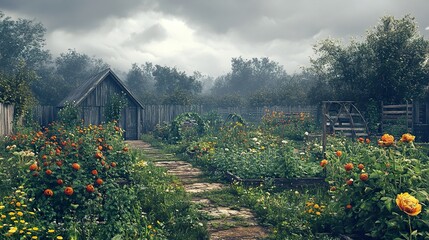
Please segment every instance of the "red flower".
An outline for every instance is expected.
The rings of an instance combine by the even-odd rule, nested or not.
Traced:
[[[56,181],[58,185],[62,185],[64,183],[62,179],[57,179],[57,181]]]
[[[37,169],[38,167],[36,163],[35,163],[31,165],[30,165],[29,169],[32,171],[38,170]]]
[[[103,184],[103,180],[100,178],[99,177],[96,181],[96,182],[98,185],[102,185]]]
[[[90,193],[94,192],[95,189],[93,185],[91,184],[90,184],[86,186],[86,191]]]
[[[94,175],[98,175],[98,171],[94,169],[94,170],[91,171],[91,174]]]
[[[95,158],[100,159],[103,157],[103,156],[102,152],[96,152],[95,154]]]
[[[351,171],[353,169],[354,165],[352,163],[348,163],[344,165],[345,170],[347,171]]]
[[[112,167],[116,167],[117,166],[116,162],[112,162],[111,165]]]
[[[325,167],[328,163],[329,162],[325,159],[324,159],[320,162],[320,166],[323,167]]]
[[[64,189],[64,193],[68,196],[69,196],[73,195],[74,191],[72,187],[67,187]]]
[[[53,191],[50,189],[45,189],[43,194],[48,197],[54,196],[53,195]]]
[[[365,181],[367,181],[369,177],[367,173],[363,173],[361,174],[360,175],[360,180]]]
[[[358,167],[361,171],[362,170],[364,169],[364,165],[363,164],[359,164]]]
[[[48,168],[45,172],[46,175],[51,175],[52,173],[53,172],[49,169]]]

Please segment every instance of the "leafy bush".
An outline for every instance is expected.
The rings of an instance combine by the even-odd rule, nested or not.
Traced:
[[[18,201],[33,213],[34,218],[18,218],[29,222],[27,226],[34,226],[39,229],[39,233],[31,232],[32,236],[50,239],[58,235],[68,239],[187,239],[186,236],[196,236],[196,239],[205,239],[207,235],[205,228],[192,208],[182,188],[177,187],[171,178],[167,178],[165,171],[140,161],[141,156],[130,152],[123,140],[121,129],[112,122],[105,125],[67,128],[63,125],[54,124],[42,131],[13,135],[6,139],[0,153],[7,162],[1,161],[1,174],[5,179],[1,196],[6,200],[0,202],[0,210],[4,216],[25,213],[17,208],[9,215],[10,207],[5,207],[7,202],[11,202],[5,193],[21,186],[25,187],[26,198]],[[10,223],[11,218],[6,217],[4,227],[0,228],[0,233],[8,234],[10,230],[11,237],[18,238],[28,229],[20,225]]]
[[[425,206],[429,201],[429,195],[427,191],[428,181],[426,177],[429,171],[428,164],[428,157],[422,154],[413,144],[414,138],[410,135],[404,135],[400,140],[395,142],[393,136],[385,134],[378,142],[379,147],[366,143],[361,139],[357,142],[335,141],[327,151],[327,159],[328,181],[331,186],[330,194],[333,200],[329,207],[333,229],[337,232],[353,233],[363,235],[367,235],[379,239],[393,239],[401,236],[410,239],[410,229],[414,229],[412,238],[428,238],[429,228],[427,224],[429,217],[427,212],[415,216],[411,219],[398,208],[396,200],[398,194],[408,192],[417,198]]]

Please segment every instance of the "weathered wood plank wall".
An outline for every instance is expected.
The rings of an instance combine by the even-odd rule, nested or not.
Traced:
[[[13,125],[13,121],[14,109],[13,105],[7,105],[0,103],[0,136],[4,136],[7,135],[12,134]]]
[[[176,116],[182,113],[189,112],[196,112],[200,114],[203,113],[203,107],[200,105],[191,105],[187,106],[179,105],[145,105],[141,116],[141,120],[143,128],[143,132],[147,132],[153,130],[157,124],[161,124],[165,122],[169,122],[173,121]]]

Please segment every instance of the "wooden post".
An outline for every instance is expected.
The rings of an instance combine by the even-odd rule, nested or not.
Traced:
[[[323,131],[322,136],[322,150],[323,158],[326,158],[326,151],[327,135],[327,131],[326,126],[327,122],[326,115],[326,102],[322,102],[322,115],[323,113],[322,120],[322,127]]]

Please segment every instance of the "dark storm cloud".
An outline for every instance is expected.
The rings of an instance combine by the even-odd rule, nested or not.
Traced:
[[[41,22],[51,31],[58,29],[61,29],[69,31],[82,31],[97,27],[106,19],[110,17],[125,18],[149,6],[144,2],[140,0],[128,0],[124,1],[118,0],[28,0],[2,0],[0,3],[0,9],[14,13],[17,13],[25,18],[34,19]]]
[[[333,0],[320,1],[310,0],[291,1],[277,0],[262,1],[258,0],[237,1],[225,0],[212,1],[190,0],[175,1],[167,0],[158,0],[155,10],[185,19],[188,24],[196,28],[202,34],[224,34],[233,33],[252,42],[267,41],[275,39],[288,39],[293,41],[316,37],[321,31],[334,36],[359,36],[364,35],[366,30],[377,24],[378,20],[385,15],[392,15],[398,18],[411,14],[419,19],[428,19],[426,12],[429,7],[429,1],[425,0],[411,1],[415,4],[405,1],[379,0],[365,0],[355,1]],[[428,22],[423,20],[422,30],[429,26]]]
[[[0,11],[4,11],[7,16],[39,20],[47,29],[47,46],[53,53],[58,54],[70,48],[75,48],[82,52],[109,60],[112,66],[116,64],[125,70],[134,62],[154,61],[156,64],[177,66],[191,71],[198,70],[215,75],[227,72],[230,67],[230,58],[240,56],[247,58],[267,56],[285,66],[290,73],[302,66],[308,65],[308,60],[313,52],[312,46],[321,40],[329,37],[347,41],[354,37],[365,37],[366,32],[378,24],[381,17],[391,15],[398,19],[408,14],[415,17],[422,35],[429,38],[429,0],[265,0],[76,0],[0,0]]]

